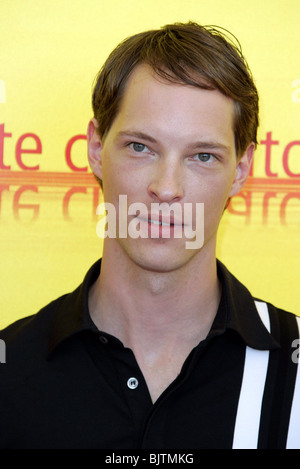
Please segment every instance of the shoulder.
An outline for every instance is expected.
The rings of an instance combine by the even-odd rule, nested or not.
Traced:
[[[86,275],[83,282],[73,291],[59,297],[44,307],[37,313],[31,316],[18,320],[7,327],[0,332],[0,339],[4,340],[9,346],[27,343],[32,345],[37,342],[39,338],[47,337],[53,328],[60,328],[62,333],[72,332],[78,327],[84,316],[88,311],[88,292],[90,287],[99,275],[100,271],[101,260],[98,260],[89,270]]]
[[[63,295],[42,308],[39,312],[30,316],[17,320],[4,329],[0,331],[0,338],[5,346],[5,356],[6,354],[5,364],[1,365],[1,375],[20,377],[25,373],[29,373],[40,366],[46,359],[54,323],[57,315],[57,311],[62,310],[63,306],[69,295]]]
[[[255,301],[256,307],[259,307],[259,304],[263,304],[266,305],[270,315],[272,315],[282,319],[283,320],[287,321],[292,318],[296,318],[295,319],[299,318],[299,317],[296,313],[277,306],[270,302],[266,300],[263,300],[259,298],[253,297],[254,301]]]
[[[0,338],[5,341],[7,345],[12,345],[20,341],[27,341],[32,340],[35,336],[43,333],[47,333],[52,324],[55,311],[60,307],[67,297],[67,294],[56,299],[41,309],[41,310],[34,314],[18,320],[9,325],[0,331]]]
[[[44,307],[34,315],[18,320],[7,327],[0,332],[0,338],[6,349],[6,365],[0,368],[2,377],[3,373],[24,375],[25,369],[27,373],[32,371],[36,372],[40,366],[45,366],[51,352],[59,344],[67,338],[72,336],[86,327],[90,327],[88,309],[88,292],[90,287],[99,275],[100,269],[100,261],[97,261],[89,270],[86,275],[83,282],[72,292],[59,297]]]
[[[294,313],[276,306],[270,302],[264,301],[260,299],[254,298],[255,304],[261,318],[265,325],[280,344],[282,346],[289,345],[290,347],[292,341],[300,337],[300,317]]]
[[[299,317],[285,309],[276,306],[267,300],[258,298],[249,291],[247,287],[243,284],[219,261],[217,262],[218,274],[221,281],[227,313],[231,327],[237,330],[246,343],[251,347],[263,350],[268,349],[275,349],[285,343],[289,343],[299,336]]]

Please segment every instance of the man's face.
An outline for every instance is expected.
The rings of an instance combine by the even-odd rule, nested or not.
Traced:
[[[141,216],[137,219],[141,232],[150,234],[152,228],[155,237],[135,238],[128,236],[124,238],[118,238],[105,240],[121,254],[144,269],[163,272],[175,270],[195,260],[197,256],[215,255],[215,249],[217,229],[228,198],[238,192],[246,179],[251,161],[253,146],[237,161],[235,150],[233,126],[233,101],[216,90],[207,90],[163,81],[147,65],[140,65],[135,70],[128,81],[118,114],[104,140],[99,139],[96,158],[89,158],[94,172],[103,182],[105,202],[114,204],[119,217],[119,195],[127,195],[127,207],[136,202],[143,203],[148,209],[149,217]],[[204,245],[200,248],[187,250],[183,224],[181,237],[177,238],[173,236],[172,227],[168,238],[163,237],[164,226],[158,224],[157,216],[150,217],[152,203],[180,204],[183,214],[192,203],[193,211],[193,229],[197,226],[195,207],[197,203],[204,203]],[[136,215],[129,215],[127,220],[130,224]]]

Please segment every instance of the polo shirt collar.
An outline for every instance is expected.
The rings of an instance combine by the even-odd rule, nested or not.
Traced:
[[[236,331],[242,339],[249,347],[260,350],[272,350],[280,347],[279,342],[268,331],[261,320],[255,305],[255,301],[248,289],[228,271],[228,269],[219,261],[217,261],[218,276],[222,285],[222,293],[221,304],[225,311],[225,318],[226,328]]]
[[[54,316],[50,336],[48,350],[48,355],[49,357],[56,347],[64,341],[75,335],[84,331],[90,331],[99,332],[97,328],[90,317],[88,305],[88,296],[89,290],[100,274],[101,262],[101,258],[90,268],[86,275],[82,284],[71,293],[65,295],[54,302],[54,303],[58,302],[58,307],[54,308]]]
[[[220,304],[216,318],[214,323],[214,327],[224,331],[227,329],[231,329],[238,333],[247,346],[260,350],[271,350],[279,347],[278,343],[267,330],[263,324],[258,314],[253,298],[247,288],[238,281],[219,260],[217,262],[218,275],[222,285],[222,295]],[[101,258],[90,268],[86,275],[82,284],[73,292],[64,296],[53,302],[53,307],[54,313],[49,341],[48,356],[50,356],[54,350],[59,344],[73,336],[84,331],[100,332],[90,318],[88,306],[88,293],[90,288],[99,276],[101,267]]]

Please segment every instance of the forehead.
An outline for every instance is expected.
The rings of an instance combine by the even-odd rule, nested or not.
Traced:
[[[168,138],[174,139],[207,137],[223,139],[232,144],[234,143],[233,122],[233,101],[216,90],[207,90],[184,84],[167,81],[156,74],[149,66],[142,64],[135,69],[130,77],[126,86],[119,110],[111,129],[113,131],[119,131],[126,127],[136,127],[141,131],[146,130]]]

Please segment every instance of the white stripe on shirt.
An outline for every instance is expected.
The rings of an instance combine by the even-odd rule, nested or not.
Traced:
[[[300,374],[299,357],[300,359],[299,352],[299,342],[297,342],[298,354],[296,348],[294,351],[296,356],[298,360],[297,373],[292,406],[289,427],[287,440],[286,449],[300,449]],[[300,337],[300,318],[298,317],[295,319],[297,320],[299,337]]]
[[[232,449],[256,449],[258,441],[260,422],[262,404],[269,361],[269,350],[260,351],[247,346],[246,351],[243,377],[235,425],[233,444]],[[266,303],[255,301],[255,304],[261,319],[267,329],[270,333],[270,322],[268,310]]]

